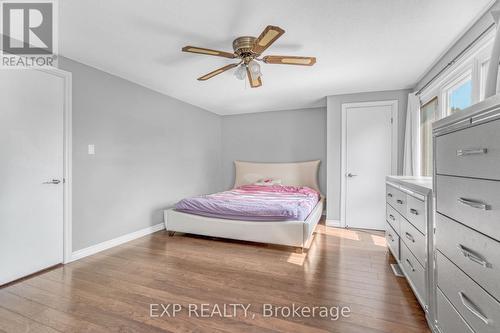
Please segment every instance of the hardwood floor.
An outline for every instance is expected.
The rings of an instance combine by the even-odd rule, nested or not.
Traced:
[[[382,233],[337,229],[319,225],[310,251],[300,254],[288,248],[179,235],[171,237],[162,231],[55,269],[0,289],[0,332],[319,332],[428,332],[424,314],[405,279],[394,276],[389,266],[392,259],[388,253]],[[331,306],[350,307],[349,317],[341,317],[336,320],[319,317],[284,318],[288,316],[264,317],[262,307],[266,303],[276,306]],[[241,308],[235,317],[223,317],[203,318],[189,315],[189,303],[200,308],[205,302],[211,311],[216,304],[242,304],[249,307],[247,317]],[[150,317],[151,304],[182,304],[183,308],[173,317]],[[153,305],[153,314],[160,315],[162,307]]]

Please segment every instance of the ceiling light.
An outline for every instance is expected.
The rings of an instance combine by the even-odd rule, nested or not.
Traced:
[[[252,77],[258,78],[259,77],[263,74],[261,74],[261,69],[259,64],[254,60],[253,60],[249,62],[248,67],[252,75]]]
[[[240,80],[244,80],[246,77],[246,68],[244,64],[241,64],[234,73],[235,77]]]

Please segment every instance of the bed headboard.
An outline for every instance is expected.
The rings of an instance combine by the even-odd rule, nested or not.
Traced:
[[[307,186],[318,191],[319,193],[318,178],[318,171],[320,160],[314,160],[316,161],[311,161],[291,163],[259,163],[251,162],[235,161],[235,181],[234,186],[235,188],[242,185],[252,184],[261,179],[266,178],[276,178],[281,179],[283,185]]]

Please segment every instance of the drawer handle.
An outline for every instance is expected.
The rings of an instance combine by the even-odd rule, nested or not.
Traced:
[[[414,238],[410,233],[406,232],[405,233],[405,237],[412,242],[415,243],[415,239]]]
[[[408,265],[413,272],[415,271],[414,267],[408,258],[407,260],[406,258],[406,261]]]
[[[458,294],[464,306],[472,313],[487,325],[489,324],[489,319],[481,313],[480,309],[461,291]]]
[[[388,236],[390,239],[392,243],[394,240],[393,236],[391,236],[393,235],[389,233]]]
[[[394,221],[395,221],[395,217],[391,214],[390,213],[389,218]]]
[[[458,202],[464,205],[474,208],[484,210],[490,210],[491,208],[490,206],[482,202],[464,198],[462,197],[461,197],[457,199]]]
[[[458,247],[459,249],[465,257],[474,262],[477,263],[486,268],[490,268],[493,266],[487,260],[473,251],[459,243]]]
[[[487,148],[475,148],[473,149],[460,149],[456,150],[456,155],[460,157],[462,156],[475,155],[479,155],[486,154],[487,152]]]
[[[391,193],[387,193],[387,196],[391,198],[393,197],[393,194]]]
[[[398,204],[403,204],[403,201],[399,199],[396,201]]]
[[[418,211],[416,209],[412,208],[410,209],[410,213],[411,213],[415,215],[419,215]]]

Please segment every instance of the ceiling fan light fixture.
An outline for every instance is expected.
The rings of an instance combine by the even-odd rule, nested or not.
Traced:
[[[283,56],[267,55],[261,58],[261,54],[269,48],[286,31],[276,26],[268,25],[257,38],[252,36],[240,36],[233,40],[233,52],[227,52],[188,45],[182,48],[182,52],[187,52],[233,59],[237,58],[240,62],[227,65],[213,71],[198,78],[199,81],[205,81],[231,69],[236,68],[234,74],[237,79],[242,80],[248,79],[249,84],[253,88],[257,88],[262,86],[262,75],[260,63],[257,63],[261,61],[267,64],[278,64],[308,66],[314,65],[316,61],[316,57],[288,56]]]
[[[244,80],[246,77],[246,69],[244,64],[243,64],[239,66],[238,67],[234,73],[235,77],[240,80]]]
[[[254,60],[251,60],[248,65],[249,69],[252,74],[252,76],[256,77],[260,77],[262,75],[261,70],[260,64]]]

